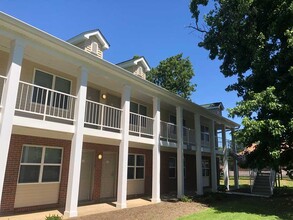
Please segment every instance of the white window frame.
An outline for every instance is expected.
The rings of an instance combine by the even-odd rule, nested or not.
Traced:
[[[177,163],[177,158],[175,157],[169,157],[168,164],[168,175],[169,179],[176,179],[177,175],[177,165],[176,167]],[[170,162],[169,164],[170,159],[174,159],[175,161],[175,163],[174,167],[170,167]],[[170,169],[175,169],[175,176],[170,177],[170,171],[169,173]]]
[[[131,101],[130,104],[133,103],[133,104],[137,104],[138,106],[138,112],[137,113],[135,112],[130,112],[136,114],[141,115],[140,112],[141,105],[142,106],[146,108],[146,115],[142,115],[142,116],[146,116],[147,118],[148,112],[148,107],[146,105],[133,101]]]
[[[56,79],[57,77],[65,80],[70,82],[70,86],[68,95],[71,95],[72,93],[72,80],[69,79],[52,73],[36,68],[34,68],[33,79],[33,85],[40,86],[36,84],[35,83],[36,71],[39,71],[52,76],[53,78],[51,88],[46,88],[53,91],[59,92],[61,92],[55,89]],[[31,95],[32,103],[39,105],[46,105],[51,107],[58,108],[65,110],[69,109],[67,108],[69,107],[65,108],[53,106],[52,102],[52,98],[50,103],[43,103],[45,104],[40,103],[36,100],[37,101],[33,101],[34,93],[34,88]],[[63,92],[62,92],[60,93],[65,93]]]
[[[34,85],[36,85],[35,83],[35,79],[36,71],[39,71],[53,76],[52,87],[48,89],[50,89],[56,91],[55,88],[56,77],[61,78],[70,82],[69,96],[71,93],[72,95],[72,80],[58,75],[54,74],[50,72],[46,71],[43,70],[38,68],[34,68],[33,79],[33,81],[32,79]]]
[[[210,145],[210,137],[211,139],[210,134],[210,130],[209,126],[205,125],[206,124],[201,124],[201,145],[204,143],[208,143],[209,146],[205,146],[204,144],[204,147],[209,147]],[[202,132],[202,128],[204,128],[203,130]],[[207,139],[206,137],[208,137],[208,141]],[[202,137],[203,134],[203,139]]]
[[[202,176],[205,177],[210,177],[210,161],[207,159],[203,159],[202,162]],[[208,170],[208,174],[207,176],[207,172]]]
[[[22,149],[20,160],[19,170],[18,175],[17,184],[20,185],[40,184],[44,184],[59,183],[61,182],[62,166],[63,162],[63,148],[61,147],[50,146],[34,145],[28,144],[24,144],[21,149]],[[38,182],[23,183],[19,183],[19,178],[22,164],[23,165],[29,165],[40,166],[40,168]],[[34,147],[42,148],[42,152],[41,161],[40,163],[22,163],[23,149],[25,147]],[[43,172],[44,165],[45,166],[60,166],[59,179],[58,181],[46,182],[42,182]],[[44,163],[45,156],[45,152],[47,148],[52,149],[60,149],[61,151],[61,159],[60,164],[46,163]]]
[[[128,168],[134,168],[134,177],[133,179],[129,179],[127,178],[128,181],[135,180],[145,180],[145,162],[146,164],[145,158],[146,158],[144,154],[137,154],[129,153],[131,154],[127,154],[129,155],[127,156],[132,155],[134,156],[134,165],[132,166],[133,165],[128,165]],[[138,166],[136,165],[137,157],[138,156],[143,156],[144,160],[144,165],[142,166]],[[136,178],[136,168],[143,168],[143,178]]]

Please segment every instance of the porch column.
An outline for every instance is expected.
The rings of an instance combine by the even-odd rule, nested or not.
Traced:
[[[215,142],[215,123],[212,119],[210,136],[211,158],[211,170],[212,188],[212,192],[217,192],[217,168],[216,159]]]
[[[224,168],[223,167],[224,177],[224,184],[226,187],[228,191],[229,189],[229,174],[228,157],[229,156],[228,153],[229,153],[228,150],[227,142],[226,137],[226,128],[224,124],[222,127],[222,138],[223,152]]]
[[[194,116],[195,138],[197,139],[195,140],[196,146],[196,172],[197,190],[197,194],[199,195],[203,195],[203,185],[202,166],[202,161],[201,142],[201,132],[200,115],[197,113],[195,113]]]
[[[176,109],[176,114],[177,134],[177,196],[178,198],[182,198],[184,195],[184,160],[183,141],[183,110],[181,106],[177,106]]]
[[[119,148],[119,157],[118,178],[117,203],[116,207],[119,208],[126,208],[127,206],[126,200],[127,194],[127,180],[128,158],[129,136],[129,129],[130,107],[130,100],[131,88],[129,85],[125,85],[123,89],[122,100],[121,99],[122,112],[121,119],[122,139]]]
[[[234,185],[236,189],[239,189],[239,175],[238,166],[238,162],[235,158],[234,160]],[[235,129],[233,128],[231,128],[231,132],[232,144],[231,148],[233,149],[236,154],[237,152],[237,147],[235,141],[234,135]]]
[[[3,93],[0,127],[0,206],[1,202],[4,182],[8,153],[9,149],[12,130],[13,124],[13,120],[18,90],[21,71],[25,45],[23,41],[17,40],[13,40],[11,43],[9,63],[8,62],[7,79],[3,89]]]
[[[154,143],[155,141],[153,148],[153,158],[152,177],[152,202],[157,203],[161,201],[160,198],[160,99],[154,96],[153,101],[153,111],[154,121],[153,125]]]
[[[80,67],[80,73],[79,77],[77,81],[77,97],[75,105],[75,131],[72,138],[71,144],[71,148],[69,170],[68,183],[67,188],[66,203],[64,215],[66,217],[74,217],[78,215],[77,210],[79,191],[80,173],[82,153],[83,139],[83,133],[85,112],[87,88],[88,72],[86,68]]]

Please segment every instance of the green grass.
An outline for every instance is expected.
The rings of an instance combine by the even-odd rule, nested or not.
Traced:
[[[210,220],[208,219],[239,220],[244,220],[248,219],[257,220],[259,219],[274,220],[278,219],[291,220],[293,219],[293,181],[286,178],[281,179],[281,187],[275,189],[275,192],[273,196],[269,198],[265,198],[245,196],[222,194],[218,193],[214,193],[208,194],[203,197],[194,199],[196,201],[205,204],[208,208],[200,212],[192,214],[192,215],[180,218],[182,220],[195,219],[193,220],[199,219]],[[244,183],[246,186],[245,182],[240,181],[240,183]]]

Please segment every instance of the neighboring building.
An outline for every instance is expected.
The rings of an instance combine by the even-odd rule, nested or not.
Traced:
[[[65,207],[65,216],[71,217],[77,215],[77,204],[96,203],[111,198],[117,201],[117,207],[125,208],[127,196],[151,195],[152,202],[160,202],[160,194],[176,190],[179,198],[188,190],[196,191],[200,196],[205,186],[217,192],[218,172],[218,159],[223,156],[226,140],[226,132],[233,131],[237,124],[200,106],[182,98],[145,80],[145,73],[150,69],[144,57],[138,57],[115,65],[103,59],[103,53],[110,45],[99,30],[85,32],[65,42],[5,14],[0,13],[0,144],[0,208],[1,214],[23,211],[30,211],[55,207]]]

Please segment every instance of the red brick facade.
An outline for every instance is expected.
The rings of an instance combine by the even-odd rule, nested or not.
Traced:
[[[71,141],[37,137],[20,135],[12,135],[10,145],[5,176],[3,192],[2,196],[1,213],[9,213],[21,211],[28,211],[56,207],[61,208],[65,207],[67,186],[69,169],[70,155]],[[25,144],[46,146],[61,147],[63,148],[63,159],[60,184],[59,199],[58,204],[52,204],[30,207],[18,208],[14,208],[14,204],[18,179],[18,175],[20,164],[22,148]],[[89,143],[84,143],[83,148],[93,150],[95,155],[94,160],[94,181],[92,197],[92,202],[95,203],[100,201],[101,178],[102,174],[102,160],[99,160],[97,156],[106,152],[116,152],[118,157],[119,146],[113,146]],[[128,153],[145,154],[145,195],[151,195],[152,187],[152,150],[130,148]],[[118,170],[118,160],[117,162],[117,172]]]

